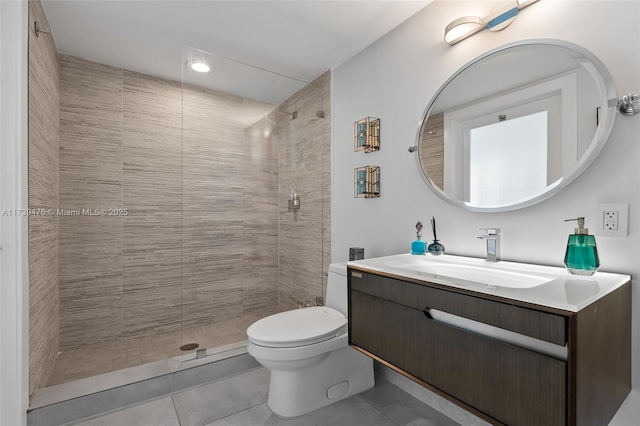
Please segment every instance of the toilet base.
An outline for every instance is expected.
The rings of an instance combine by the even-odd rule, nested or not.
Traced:
[[[271,370],[270,387],[268,401],[269,408],[278,416],[288,418],[302,415],[372,388],[374,384],[373,360],[349,346],[333,351],[321,362],[305,369],[289,371],[281,370]]]

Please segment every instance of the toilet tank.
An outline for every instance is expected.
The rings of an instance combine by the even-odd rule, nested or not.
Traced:
[[[326,305],[341,312],[347,317],[347,303],[348,299],[347,292],[347,264],[346,263],[334,263],[329,265],[326,296]]]

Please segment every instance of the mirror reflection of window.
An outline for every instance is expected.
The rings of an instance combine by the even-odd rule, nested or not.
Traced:
[[[473,206],[500,206],[538,194],[543,192],[547,186],[547,110],[537,113],[476,128],[470,130],[469,159],[469,201]]]
[[[499,204],[483,204],[479,205],[471,200],[469,158],[470,130],[496,123],[502,115],[516,126],[518,118],[533,115],[540,112],[545,112],[547,119],[546,125],[547,161],[540,173],[546,172],[546,188],[566,175],[576,166],[578,158],[577,153],[576,121],[577,111],[575,107],[576,99],[576,74],[571,74],[529,86],[523,89],[502,94],[482,102],[466,106],[444,113],[444,143],[444,192],[477,207],[492,207],[508,205],[527,198],[514,198]],[[527,193],[531,199],[544,191]],[[521,133],[515,132],[502,136],[510,138]],[[512,179],[505,175],[505,185],[509,185]]]
[[[538,41],[532,40],[500,48],[482,55],[458,70],[445,82],[428,105],[420,125],[418,140],[418,164],[425,180],[438,196],[459,207],[474,211],[506,211],[524,207],[548,198],[578,176],[595,158],[604,144],[611,130],[615,116],[615,105],[611,106],[609,100],[617,99],[612,79],[606,68],[596,57],[579,46],[562,41]],[[538,178],[546,169],[546,185],[527,196],[520,196],[522,189],[517,191],[512,200],[477,201],[471,199],[469,158],[470,130],[497,123],[500,115],[512,120],[542,112],[547,111],[546,161],[537,173]],[[502,184],[507,188],[515,179],[508,176]],[[502,156],[501,152],[487,158],[496,158]],[[527,131],[518,131],[518,137]]]

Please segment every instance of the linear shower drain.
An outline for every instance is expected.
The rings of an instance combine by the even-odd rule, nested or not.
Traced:
[[[196,349],[200,346],[199,345],[198,343],[189,343],[180,347],[180,350],[183,351],[188,351]]]

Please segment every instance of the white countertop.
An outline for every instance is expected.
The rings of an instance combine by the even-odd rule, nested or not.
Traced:
[[[440,284],[454,288],[459,288],[483,294],[574,312],[578,311],[620,287],[632,278],[628,275],[598,272],[591,276],[579,276],[570,274],[565,268],[502,261],[494,263],[487,262],[483,259],[448,255],[434,256],[430,255],[420,256],[408,254],[351,261],[347,265],[375,272],[381,272],[407,278]],[[522,288],[512,288],[506,282],[510,280],[518,281],[518,276],[523,278]],[[461,277],[451,277],[447,271],[456,271],[458,268],[462,271]],[[496,276],[496,281],[492,281],[491,276]],[[432,271],[444,271],[436,274]],[[502,280],[506,285],[499,285]]]

